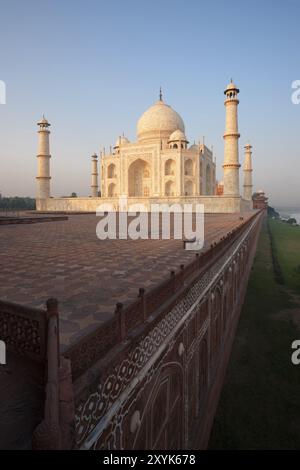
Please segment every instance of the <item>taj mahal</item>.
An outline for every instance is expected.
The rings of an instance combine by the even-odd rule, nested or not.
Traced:
[[[246,211],[252,209],[252,147],[249,143],[245,145],[245,156],[243,168],[243,195],[240,194],[240,167],[238,142],[240,135],[238,129],[238,87],[231,81],[224,91],[226,118],[225,124],[224,143],[223,180],[219,185],[216,180],[216,164],[212,151],[203,143],[189,145],[183,120],[179,114],[169,105],[164,102],[160,88],[159,100],[143,113],[137,124],[137,140],[131,143],[124,135],[119,136],[108,154],[104,150],[98,157],[95,153],[92,157],[91,186],[89,196],[72,198],[52,197],[50,190],[50,163],[49,122],[44,118],[38,123],[39,131],[37,190],[36,204],[39,211],[94,212],[101,203],[110,203],[116,211],[120,209],[120,199],[128,198],[129,203],[141,203],[149,210],[151,203],[179,203],[204,204],[204,212],[217,213],[230,213]]]

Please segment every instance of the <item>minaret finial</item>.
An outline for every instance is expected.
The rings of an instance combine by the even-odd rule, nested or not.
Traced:
[[[160,86],[159,96],[159,100],[162,101],[162,87]]]

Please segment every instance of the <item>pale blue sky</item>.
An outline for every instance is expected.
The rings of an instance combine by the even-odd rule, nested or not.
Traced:
[[[0,2],[0,79],[7,83],[7,105],[0,105],[0,190],[5,195],[35,195],[37,141],[36,124],[43,112],[51,123],[51,166],[53,195],[66,195],[74,191],[81,195],[89,195],[91,163],[90,155],[104,145],[108,148],[123,131],[130,140],[134,140],[137,118],[158,98],[159,85],[163,87],[164,100],[180,113],[185,122],[187,136],[191,142],[205,135],[206,143],[214,145],[219,177],[222,173],[224,117],[223,90],[232,76],[240,90],[239,120],[240,132],[240,158],[242,163],[244,145],[249,138],[253,146],[254,182],[256,189],[265,189],[274,205],[300,205],[300,132],[300,106],[291,103],[291,82],[300,78],[300,1],[201,1],[155,0],[63,1],[12,0]]]

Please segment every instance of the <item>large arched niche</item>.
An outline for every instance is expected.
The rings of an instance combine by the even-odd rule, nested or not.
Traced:
[[[107,171],[107,177],[110,178],[115,178],[116,176],[116,168],[115,164],[112,163],[108,166]]]
[[[191,180],[187,180],[185,183],[185,196],[193,196],[194,194],[194,185],[192,181]]]
[[[185,175],[188,176],[193,176],[194,172],[194,165],[192,160],[190,159],[186,159],[184,163],[184,167]]]
[[[138,159],[130,164],[128,171],[128,195],[131,197],[140,197],[144,196],[146,192],[149,193],[150,181],[151,175],[150,166],[148,162],[142,159]]]
[[[168,196],[174,196],[175,194],[175,182],[170,180],[166,182],[165,187],[165,195]]]
[[[108,197],[115,197],[117,195],[116,192],[116,184],[112,183],[110,183],[108,187]]]
[[[174,176],[175,174],[175,169],[176,165],[175,160],[171,159],[168,159],[165,163],[165,175],[168,176]]]

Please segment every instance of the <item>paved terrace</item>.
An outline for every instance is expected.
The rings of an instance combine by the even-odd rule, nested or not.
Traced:
[[[151,288],[167,278],[172,269],[177,270],[181,264],[187,264],[194,259],[195,252],[184,250],[182,240],[110,240],[100,241],[96,235],[96,226],[99,219],[94,215],[71,215],[68,220],[40,224],[0,226],[0,298],[30,306],[43,307],[48,297],[58,297],[61,325],[62,350],[105,321],[113,315],[116,302],[122,302],[126,305],[137,298],[138,287]],[[206,214],[205,219],[205,248],[241,223],[239,214]],[[252,214],[248,213],[242,215],[246,220]]]

